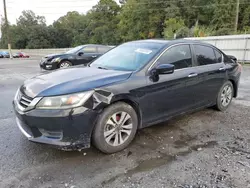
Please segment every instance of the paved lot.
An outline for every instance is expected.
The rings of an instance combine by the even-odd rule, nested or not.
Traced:
[[[111,155],[104,155],[93,148],[79,152],[66,152],[53,149],[45,145],[31,143],[21,134],[16,125],[11,103],[17,88],[27,78],[34,76],[40,72],[37,60],[6,60],[0,59],[0,142],[0,187],[23,188],[32,188],[36,187],[49,188],[69,187],[73,188],[86,187],[175,187],[192,188],[221,187],[250,187],[250,66],[244,66],[241,82],[239,98],[235,100],[229,110],[223,113],[209,109],[176,118],[170,121],[139,131],[135,140],[127,150]]]

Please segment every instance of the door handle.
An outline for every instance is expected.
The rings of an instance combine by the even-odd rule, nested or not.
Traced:
[[[188,75],[188,78],[190,78],[198,76],[198,74],[196,73],[192,73]]]
[[[92,58],[96,58],[98,56],[94,55],[93,54]]]
[[[219,68],[219,71],[224,71],[225,69],[226,68],[223,67]]]

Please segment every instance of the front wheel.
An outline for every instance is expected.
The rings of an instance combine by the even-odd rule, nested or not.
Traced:
[[[72,66],[71,62],[67,61],[64,61],[59,64],[59,68],[66,68]]]
[[[136,133],[138,125],[138,119],[137,115],[135,111],[131,106],[127,104],[122,102],[118,102],[110,106],[104,110],[98,119],[94,129],[93,136],[93,141],[96,148],[105,153],[114,153],[122,150],[126,148],[130,144],[134,137]]]
[[[234,88],[231,82],[229,81],[227,81],[221,88],[219,92],[217,97],[217,101],[216,108],[220,111],[225,111],[230,105],[233,98]]]

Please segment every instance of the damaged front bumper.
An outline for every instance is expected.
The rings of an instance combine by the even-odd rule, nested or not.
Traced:
[[[84,107],[80,107],[72,109],[62,110],[42,110],[34,109],[30,111],[26,112],[21,112],[16,108],[15,103],[13,103],[16,115],[16,121],[18,126],[21,131],[30,141],[44,144],[48,144],[64,150],[72,150],[88,148],[90,147],[92,131],[98,114],[97,112]]]
[[[20,104],[22,104],[21,99],[28,98],[20,89],[17,93],[13,103],[14,110],[16,115],[16,121],[18,126],[21,131],[30,141],[35,142],[52,145],[65,150],[72,150],[88,148],[90,147],[92,131],[96,123],[99,113],[101,113],[103,108],[110,104],[113,97],[113,93],[102,90],[93,90],[93,91],[83,106],[67,109],[38,109],[35,107],[36,105],[42,97],[38,97],[33,99],[30,99],[31,103],[24,109]]]
[[[39,64],[41,69],[44,70],[53,70],[58,68],[56,63],[53,63],[49,62],[46,58],[45,60],[40,62],[40,64]]]

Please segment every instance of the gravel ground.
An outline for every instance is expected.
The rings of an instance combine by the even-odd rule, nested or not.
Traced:
[[[0,59],[0,96],[1,100],[0,113],[0,188],[32,188],[36,187],[47,188],[62,188],[67,187],[71,188],[100,187],[149,187],[210,188],[227,188],[231,187],[244,188],[250,187],[250,66],[244,66],[238,98],[234,100],[228,111],[223,113],[211,109],[207,109],[173,119],[165,123],[159,124],[139,131],[133,143],[125,150],[117,154],[105,155],[93,148],[79,152],[66,152],[53,149],[48,146],[31,143],[21,134],[16,125],[11,103],[16,90],[25,79],[39,74],[38,61],[34,59],[28,60],[19,59],[15,60]]]

